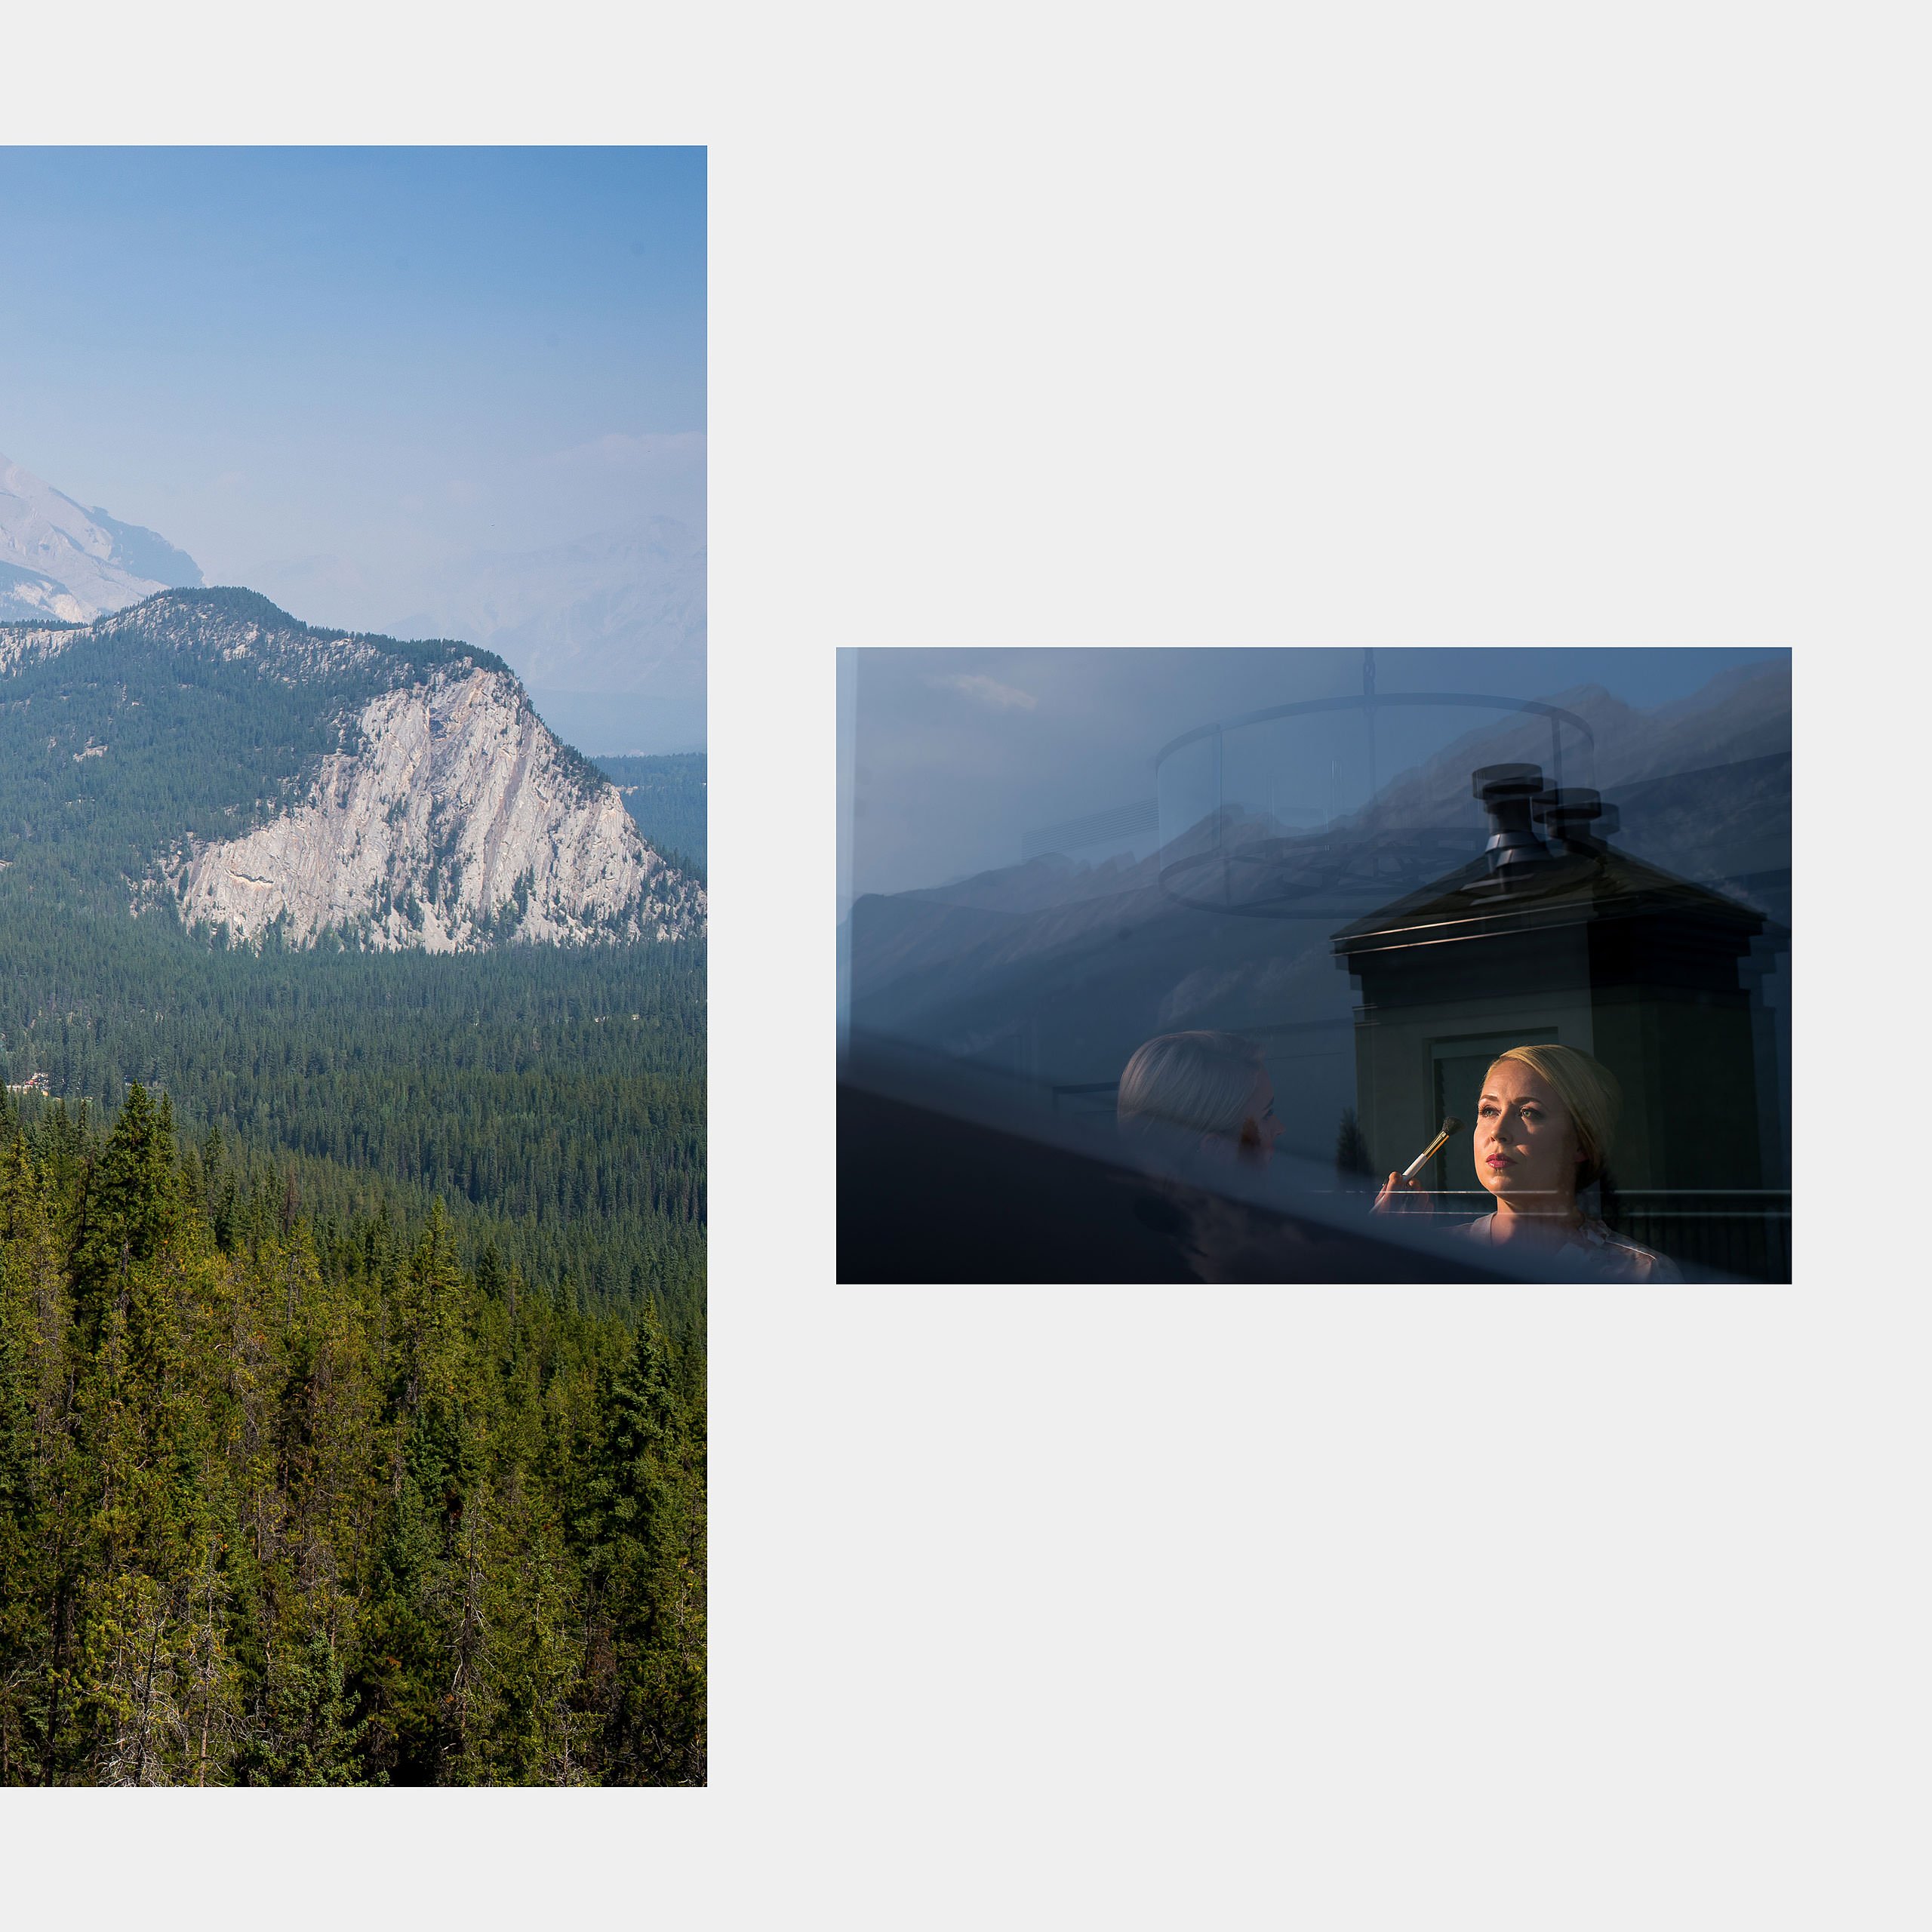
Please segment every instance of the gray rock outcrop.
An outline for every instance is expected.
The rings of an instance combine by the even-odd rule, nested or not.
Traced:
[[[309,799],[296,810],[239,838],[205,848],[169,869],[186,920],[227,926],[234,940],[251,941],[280,919],[287,942],[304,944],[331,928],[377,949],[464,950],[497,943],[679,938],[703,931],[703,888],[674,869],[644,841],[614,788],[574,769],[512,678],[498,671],[435,672],[426,682],[387,692],[366,705],[357,721],[358,749],[325,757]]]

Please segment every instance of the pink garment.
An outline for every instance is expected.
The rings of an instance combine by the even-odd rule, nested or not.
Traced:
[[[1595,1272],[1604,1279],[1641,1282],[1680,1283],[1682,1277],[1673,1263],[1666,1257],[1611,1232],[1601,1220],[1587,1217],[1553,1252],[1569,1256],[1580,1254]],[[1494,1245],[1494,1212],[1452,1231],[1462,1238],[1481,1245]]]

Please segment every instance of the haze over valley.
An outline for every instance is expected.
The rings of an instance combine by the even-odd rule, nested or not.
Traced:
[[[620,755],[701,749],[706,740],[706,552],[702,532],[676,518],[661,514],[525,551],[471,549],[453,561],[407,568],[331,552],[263,562],[247,585],[303,619],[389,636],[459,638],[503,657],[566,739],[592,753]],[[169,587],[200,587],[206,580],[197,560],[158,533],[85,507],[42,478],[0,454],[0,621],[88,623]],[[685,438],[680,461],[702,473],[703,438]]]

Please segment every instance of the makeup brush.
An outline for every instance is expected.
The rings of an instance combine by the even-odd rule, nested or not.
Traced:
[[[1463,1130],[1464,1122],[1454,1116],[1447,1116],[1443,1121],[1441,1132],[1403,1172],[1402,1178],[1405,1182],[1412,1180],[1423,1167],[1454,1135]]]

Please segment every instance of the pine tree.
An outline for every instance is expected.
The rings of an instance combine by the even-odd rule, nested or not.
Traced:
[[[593,1601],[612,1643],[611,1678],[605,1691],[607,1777],[620,1783],[703,1783],[705,1774],[704,1450],[701,1430],[680,1397],[670,1346],[654,1314],[646,1310],[626,1361],[606,1370],[599,1386],[600,1438],[589,1457],[579,1528]]]
[[[1338,1174],[1346,1180],[1352,1177],[1372,1177],[1374,1172],[1371,1151],[1358,1124],[1354,1108],[1343,1108],[1340,1117],[1336,1142],[1335,1164]]]
[[[73,1283],[85,1328],[91,1340],[98,1340],[109,1306],[124,1300],[129,1272],[151,1261],[174,1232],[176,1204],[171,1133],[165,1134],[143,1088],[137,1083],[131,1088],[98,1164],[89,1161],[72,1261]]]

